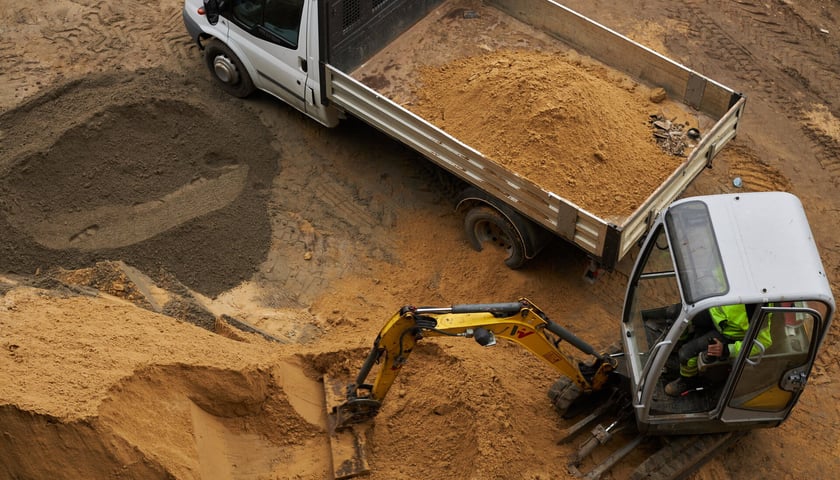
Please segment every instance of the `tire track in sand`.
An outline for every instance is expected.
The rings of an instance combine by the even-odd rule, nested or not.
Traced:
[[[143,68],[163,67],[177,71],[183,70],[182,65],[193,65],[183,60],[193,57],[196,48],[185,31],[181,18],[182,1],[170,0],[135,2],[79,1],[60,0],[38,5],[37,9],[26,5],[10,8],[0,12],[0,23],[12,33],[0,37],[0,60],[5,65],[0,71],[0,83],[7,87],[0,91],[0,111],[14,106],[42,89],[71,78],[79,78],[94,73],[122,70],[134,71]]]
[[[813,119],[812,105],[826,105],[835,122],[840,118],[840,62],[840,49],[817,27],[807,21],[788,5],[781,3],[767,4],[744,0],[720,3],[718,9],[711,9],[707,4],[689,0],[668,8],[670,17],[679,18],[690,26],[688,35],[695,46],[700,46],[708,56],[729,69],[735,76],[763,94],[776,111],[799,124],[819,164],[830,176],[835,185],[840,184],[840,139]]]

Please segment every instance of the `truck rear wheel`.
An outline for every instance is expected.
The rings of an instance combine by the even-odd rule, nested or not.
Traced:
[[[219,86],[228,93],[239,98],[244,98],[250,95],[255,89],[251,78],[244,66],[238,57],[232,52],[230,48],[218,40],[212,39],[206,44],[204,55],[205,63],[214,79]]]
[[[548,396],[555,410],[561,417],[565,417],[571,405],[580,397],[582,390],[579,385],[570,378],[566,376],[562,376],[551,386],[548,392]]]
[[[492,245],[506,252],[505,264],[512,269],[516,269],[522,266],[526,260],[525,247],[520,235],[510,222],[498,211],[486,205],[481,205],[470,209],[466,214],[464,223],[466,236],[474,249],[481,252],[485,245]]]

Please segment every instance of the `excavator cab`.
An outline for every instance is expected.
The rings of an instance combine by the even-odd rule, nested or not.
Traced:
[[[792,194],[769,192],[691,198],[676,202],[656,218],[630,278],[624,306],[621,331],[632,403],[639,431],[650,434],[687,434],[722,432],[777,426],[789,415],[807,381],[820,344],[826,335],[836,306],[801,203]],[[739,352],[723,362],[704,363],[701,354],[695,387],[676,396],[665,394],[665,385],[679,374],[678,348],[693,333],[694,319],[714,307],[744,304],[750,322]]]

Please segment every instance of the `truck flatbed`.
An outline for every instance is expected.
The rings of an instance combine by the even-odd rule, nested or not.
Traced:
[[[741,95],[670,60],[554,2],[537,0],[497,0],[486,2],[467,0],[446,0],[359,65],[345,71],[328,64],[326,96],[336,104],[410,146],[457,177],[477,187],[550,232],[582,248],[604,266],[613,267],[644,236],[653,216],[679,196],[685,188],[711,161],[720,148],[735,135],[744,100]],[[634,161],[635,176],[619,169],[603,168],[599,176],[582,179],[576,189],[557,188],[547,180],[550,174],[580,166],[546,164],[545,171],[527,171],[508,159],[493,158],[488,147],[436,124],[434,99],[421,99],[423,69],[443,68],[463,59],[491,55],[509,51],[557,55],[558,62],[584,63],[586,68],[601,68],[617,88],[636,89],[639,96],[660,87],[667,92],[669,100],[651,107],[650,113],[661,112],[699,130],[703,135],[686,150],[684,158],[673,157],[663,171],[661,159],[633,158],[632,150],[622,161]],[[615,130],[607,124],[577,126],[586,129]],[[632,140],[652,142],[653,128],[646,125],[648,138]],[[486,137],[493,139],[493,125],[486,125]],[[616,196],[623,197],[624,205],[614,204]]]
[[[689,127],[704,131],[713,125],[715,120],[682,104],[661,97],[651,101],[657,89],[638,84],[630,77],[588,57],[577,54],[568,45],[495,9],[473,0],[447,1],[351,73],[354,78],[481,152],[486,158],[616,225],[624,222],[684,160],[667,153],[657,144],[653,133],[671,134],[654,127],[651,116],[678,120],[670,124],[682,128],[682,141]],[[688,143],[686,153],[690,153],[695,142]]]

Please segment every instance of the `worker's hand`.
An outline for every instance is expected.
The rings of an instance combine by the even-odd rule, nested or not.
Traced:
[[[708,345],[707,352],[708,356],[716,357],[724,359],[728,357],[728,348],[718,339],[713,339],[713,342]]]

